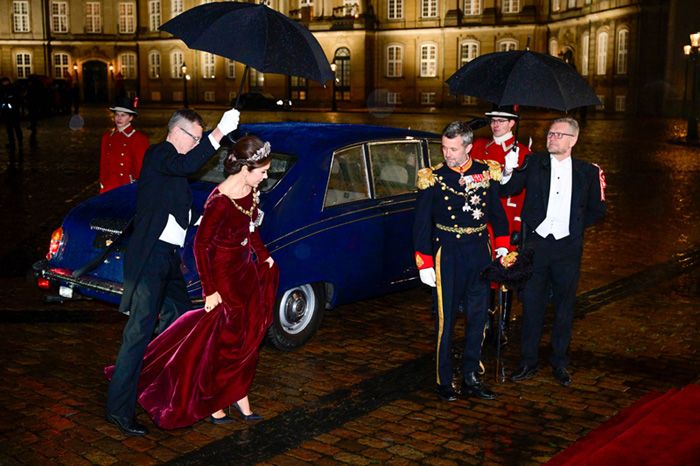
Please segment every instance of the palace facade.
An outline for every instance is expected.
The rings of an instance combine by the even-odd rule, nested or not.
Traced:
[[[417,107],[453,107],[478,105],[474,98],[450,95],[445,80],[465,63],[484,53],[528,48],[562,58],[575,67],[591,85],[603,102],[600,111],[639,114],[677,114],[681,108],[689,70],[681,49],[690,33],[700,29],[699,10],[694,0],[268,0],[268,5],[307,26],[315,34],[335,69],[336,80],[323,85],[302,79],[252,71],[243,91],[258,90],[278,98],[289,98],[299,107],[359,108],[376,106]],[[227,59],[187,48],[183,42],[157,29],[161,24],[184,11],[205,2],[190,0],[0,0],[0,14],[10,20],[0,23],[0,74],[18,80],[36,74],[78,85],[82,101],[107,103],[120,93],[139,97],[142,102],[229,104],[238,92],[244,65]]]

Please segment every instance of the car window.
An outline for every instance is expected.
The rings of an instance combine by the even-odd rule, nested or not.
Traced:
[[[268,178],[260,184],[259,189],[262,193],[272,190],[293,165],[296,161],[296,157],[290,155],[272,152],[272,158],[270,168],[268,171]],[[223,167],[223,162],[226,156],[226,151],[221,147],[217,152],[197,174],[192,179],[196,181],[203,181],[217,184],[224,180]]]
[[[441,142],[439,141],[429,141],[428,146],[430,165],[435,166],[440,163],[444,162],[444,157],[442,153]]]
[[[324,207],[330,207],[358,200],[369,198],[367,171],[363,150],[361,145],[357,145],[349,148],[339,150],[334,153],[330,171],[328,185],[324,202]]]
[[[382,198],[411,192],[415,191],[417,166],[421,151],[420,141],[403,142],[384,142],[372,143],[368,145],[369,149],[376,198]]]

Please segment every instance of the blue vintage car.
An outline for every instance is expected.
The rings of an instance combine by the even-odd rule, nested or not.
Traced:
[[[378,126],[310,123],[243,124],[238,133],[254,134],[271,143],[274,155],[268,178],[261,187],[261,205],[266,217],[261,229],[262,237],[281,271],[280,284],[269,340],[279,349],[290,350],[302,345],[314,334],[320,323],[325,309],[416,285],[418,281],[413,259],[411,230],[414,214],[416,173],[419,169],[442,160],[438,134]],[[66,299],[83,296],[118,304],[122,290],[124,254],[129,222],[135,209],[136,185],[128,185],[87,200],[72,209],[52,236],[47,259],[35,263],[34,270],[40,287],[55,289]],[[200,215],[207,196],[223,178],[221,154],[213,159],[191,181],[194,215]],[[201,286],[195,266],[192,245],[196,228],[190,228],[181,254],[185,279],[195,307],[202,305]]]

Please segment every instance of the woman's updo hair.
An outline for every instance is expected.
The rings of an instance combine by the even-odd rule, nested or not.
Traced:
[[[225,176],[229,176],[234,175],[240,172],[243,166],[247,166],[250,169],[258,168],[269,163],[271,155],[269,142],[264,142],[256,136],[248,135],[240,138],[231,146],[227,148],[227,154],[224,163],[224,172]]]

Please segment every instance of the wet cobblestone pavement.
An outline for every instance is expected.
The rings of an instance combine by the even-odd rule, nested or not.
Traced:
[[[152,429],[149,436],[129,439],[103,420],[106,386],[101,369],[115,358],[125,320],[113,307],[88,300],[48,305],[23,275],[27,264],[43,256],[49,234],[70,207],[96,191],[97,156],[82,148],[100,133],[88,128],[79,134],[62,132],[57,122],[39,137],[40,156],[27,154],[23,172],[0,172],[0,207],[15,214],[0,221],[3,240],[0,244],[0,357],[0,465],[86,464],[266,464],[270,465],[377,464],[541,464],[652,390],[663,391],[700,380],[700,190],[700,149],[668,144],[675,122],[662,120],[591,120],[574,155],[603,164],[607,174],[609,218],[587,234],[571,352],[573,383],[568,389],[557,384],[547,366],[529,381],[496,383],[493,374],[493,347],[485,350],[486,380],[499,397],[493,401],[471,399],[448,403],[439,401],[433,391],[433,343],[429,293],[423,288],[329,310],[317,335],[305,347],[288,354],[264,346],[251,395],[252,406],[267,419],[254,425],[240,422],[219,427],[202,421],[189,428],[172,431],[156,430],[141,411],[138,417]],[[518,355],[518,306],[504,355],[508,369],[514,369]],[[139,121],[155,140],[167,115],[153,111]],[[421,116],[426,129],[439,130],[448,116]],[[525,121],[532,134],[542,134],[544,120]],[[404,124],[417,118],[399,115],[385,124]],[[93,118],[107,125],[104,113],[93,109]],[[346,115],[347,119],[363,121],[363,115]]]

